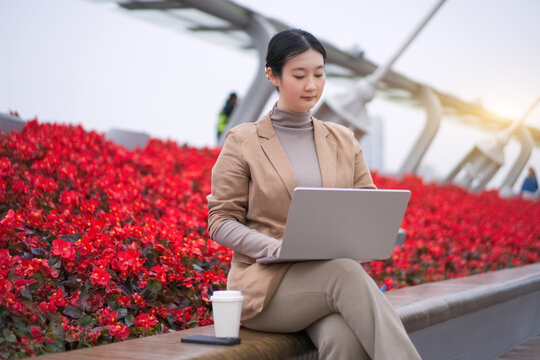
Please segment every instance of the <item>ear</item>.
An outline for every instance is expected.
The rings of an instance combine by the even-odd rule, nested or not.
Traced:
[[[267,71],[268,80],[274,85],[274,86],[279,87],[279,79],[274,74],[271,68],[269,66],[266,71]]]

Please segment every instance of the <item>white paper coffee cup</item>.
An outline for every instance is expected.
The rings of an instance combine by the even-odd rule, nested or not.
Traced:
[[[242,304],[244,297],[242,296],[240,291],[222,290],[224,291],[214,291],[211,297],[213,313],[213,317],[216,337],[239,337],[239,332]]]

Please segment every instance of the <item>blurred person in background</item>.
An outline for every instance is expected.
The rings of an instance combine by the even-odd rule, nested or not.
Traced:
[[[236,105],[237,101],[237,95],[235,92],[231,92],[224,106],[219,114],[218,118],[217,129],[217,140],[219,141],[221,135],[226,128],[230,117]]]
[[[525,178],[521,188],[521,193],[524,195],[530,195],[535,193],[538,189],[538,184],[534,169],[531,166],[528,171],[528,174],[526,178]]]

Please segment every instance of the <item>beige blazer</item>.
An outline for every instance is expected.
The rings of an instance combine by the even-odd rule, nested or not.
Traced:
[[[256,122],[242,124],[230,130],[227,134],[226,141],[212,171],[211,194],[207,196],[209,213],[208,222],[210,237],[223,221],[232,219],[269,236],[281,240],[293,191],[297,184],[296,177],[272,124],[269,113]],[[321,171],[323,187],[339,187],[374,188],[373,182],[358,142],[350,130],[338,124],[313,119],[313,123],[315,144]],[[246,320],[259,314],[271,298],[291,263],[271,264],[265,265],[256,263],[254,259],[238,252],[234,252],[228,279],[228,289],[242,291],[244,298],[242,313],[242,320]]]

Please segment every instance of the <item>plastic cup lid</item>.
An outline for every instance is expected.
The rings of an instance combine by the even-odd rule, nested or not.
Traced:
[[[241,291],[223,290],[219,290],[221,291],[214,291],[212,296],[210,300],[213,301],[241,301],[245,298],[241,295]]]

